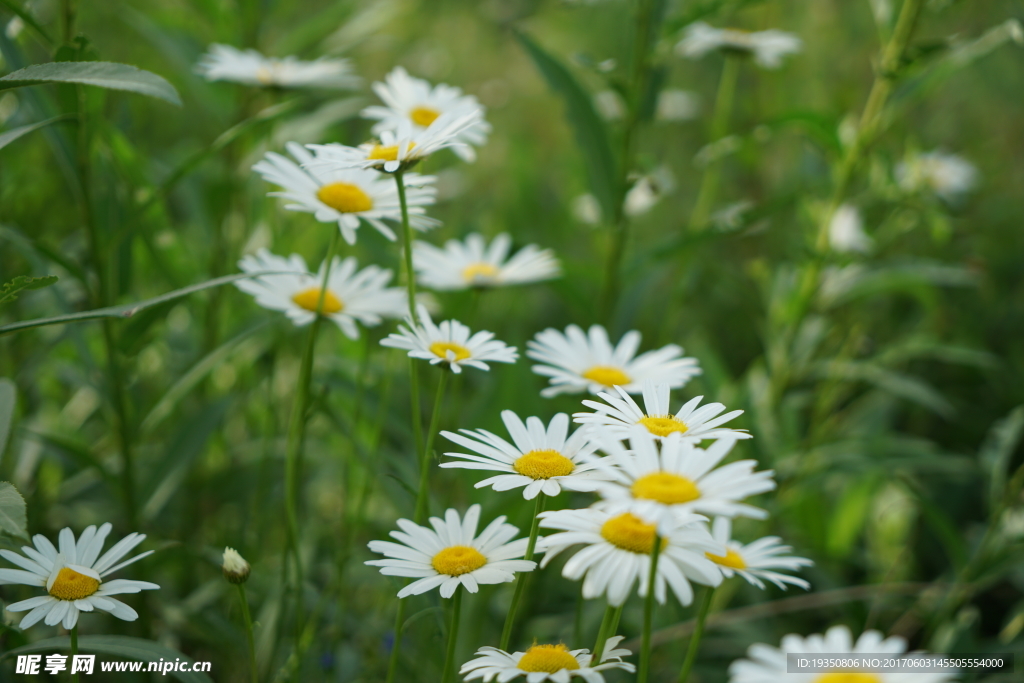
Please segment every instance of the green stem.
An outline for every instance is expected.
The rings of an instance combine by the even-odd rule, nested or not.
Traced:
[[[599,628],[594,648],[592,649],[593,655],[591,660],[596,666],[603,652],[605,643],[609,636],[611,625],[616,610],[617,609],[609,604],[606,609]]]
[[[695,628],[690,640],[685,660],[678,679],[678,683],[686,683],[696,660],[696,657],[703,634],[706,621],[715,591],[714,587],[709,587],[705,589],[696,620]]]
[[[63,35],[65,44],[71,44],[75,34],[75,30],[77,15],[77,0],[62,0]]]
[[[718,143],[728,135],[729,123],[733,109],[735,92],[738,80],[739,68],[742,57],[726,51],[715,103],[710,132],[710,144]],[[715,202],[721,173],[721,159],[710,159],[705,169],[695,205],[690,220],[690,230],[699,231],[706,227]]]
[[[311,324],[303,354],[290,419],[286,452],[285,475],[286,512],[288,526],[289,548],[294,557],[296,572],[295,578],[297,589],[300,594],[304,575],[298,541],[299,535],[297,508],[300,462],[305,436],[308,408],[310,401],[310,389],[317,336],[322,319],[323,307],[331,265],[337,246],[339,231],[332,228],[324,266],[316,308],[316,316]],[[297,615],[299,612],[298,605],[302,598],[297,598]]]
[[[386,679],[386,683],[393,683],[396,674],[400,651],[401,640],[407,601],[406,599],[399,599],[394,630],[394,639],[389,659],[389,664]]]
[[[445,661],[441,683],[451,683],[454,677],[455,665],[455,654],[459,627],[462,595],[463,591],[461,587],[457,587],[452,598],[452,613],[448,637],[448,641]]]
[[[77,624],[70,630],[71,652],[71,657],[72,667],[74,666],[75,658],[79,654],[78,641],[78,628]],[[70,675],[73,683],[78,683],[80,679],[78,671]]]
[[[429,495],[428,486],[432,452],[434,440],[438,427],[447,380],[450,370],[442,369],[438,385],[425,447],[420,457],[420,477],[416,503],[414,522],[421,524],[426,518],[429,512]]]
[[[237,585],[241,606],[242,614],[244,621],[249,652],[249,659],[252,683],[258,683],[258,676],[253,626],[245,590],[244,584],[240,583],[235,585]]]
[[[650,568],[647,586],[647,593],[644,604],[642,634],[642,643],[638,670],[637,683],[647,683],[649,675],[651,650],[651,635],[655,596],[655,586],[657,574],[657,567],[662,545],[660,537],[656,536],[651,553]]]
[[[507,651],[510,641],[514,622],[518,606],[532,572],[528,573],[522,573],[518,575],[513,596],[503,629],[499,649]],[[539,531],[540,514],[544,511],[546,500],[546,495],[542,491],[537,497],[528,543],[524,559],[528,561],[533,559]]]

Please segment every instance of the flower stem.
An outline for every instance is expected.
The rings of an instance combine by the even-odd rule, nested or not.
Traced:
[[[242,614],[244,620],[249,653],[249,658],[252,683],[258,683],[258,675],[257,668],[253,626],[245,590],[244,584],[240,583],[235,585],[237,585],[241,606]]]
[[[450,371],[445,369],[441,371],[439,380],[425,447],[421,454],[420,471],[420,478],[414,520],[418,524],[424,521],[429,512],[429,497],[428,486],[432,452],[435,435],[437,431],[447,381]]]
[[[726,52],[715,103],[710,132],[710,144],[717,143],[726,137],[732,112],[739,71],[741,55]],[[716,199],[721,170],[720,159],[714,158],[708,162],[703,175],[698,195],[690,220],[690,230],[695,231],[702,230],[706,227]]]
[[[456,588],[455,592],[452,598],[452,613],[448,637],[448,642],[445,661],[441,683],[451,683],[454,677],[455,663],[455,653],[459,627],[461,607],[461,602],[463,590],[461,586]]]
[[[650,568],[644,605],[642,635],[642,643],[638,670],[637,683],[647,683],[649,675],[651,650],[651,635],[655,596],[655,586],[657,574],[657,567],[661,549],[661,538],[656,535],[651,554]]]
[[[70,630],[71,652],[71,668],[74,669],[75,659],[79,652],[78,645],[78,629],[77,624]],[[73,683],[78,683],[80,679],[79,674],[77,671],[70,676]]]
[[[399,600],[394,629],[394,638],[390,655],[386,683],[393,683],[396,674],[400,650],[400,646],[407,602],[404,598]]]
[[[690,639],[686,657],[678,679],[678,683],[686,683],[696,660],[696,657],[703,634],[706,621],[712,601],[715,590],[715,588],[709,586],[705,591],[699,608],[694,631]]]
[[[594,648],[592,649],[593,654],[591,662],[595,664],[598,663],[603,653],[604,646],[609,636],[610,631],[616,608],[609,604],[606,608],[597,636]],[[621,610],[621,607],[617,609]]]
[[[507,651],[518,606],[532,572],[517,575],[516,585],[513,596],[503,629],[499,649]],[[535,552],[535,547],[539,532],[540,515],[544,510],[547,498],[542,491],[537,497],[528,543],[524,559],[528,561],[532,560]]]

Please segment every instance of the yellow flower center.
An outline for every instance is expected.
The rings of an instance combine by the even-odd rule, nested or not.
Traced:
[[[472,547],[459,545],[446,548],[435,555],[431,562],[434,569],[440,574],[445,574],[451,576],[459,576],[473,571],[482,567],[487,563],[487,559],[478,551]]]
[[[813,683],[882,683],[881,678],[874,674],[859,672],[831,672],[822,675],[815,679]]]
[[[739,570],[746,569],[747,565],[741,556],[735,551],[727,548],[725,556],[720,556],[710,553],[706,553],[706,558],[722,566]]]
[[[50,595],[61,600],[71,601],[83,599],[93,594],[99,589],[100,581],[92,577],[84,575],[65,566],[60,571],[49,591]]]
[[[398,155],[399,145],[392,145],[386,146],[378,145],[374,145],[367,158],[370,160],[393,161],[398,160]],[[410,141],[407,152],[412,149],[417,145]]]
[[[317,193],[317,198],[324,204],[341,213],[357,213],[369,211],[373,208],[373,200],[357,185],[344,182],[335,182],[322,186]]]
[[[274,76],[272,70],[265,66],[261,66],[257,68],[255,75],[257,81],[265,85],[271,85],[274,81]]]
[[[556,450],[550,449],[540,449],[526,452],[513,463],[513,467],[518,473],[536,480],[569,475],[575,470],[575,464]]]
[[[462,271],[462,275],[465,281],[472,283],[478,279],[487,280],[494,278],[498,273],[498,268],[491,264],[482,262],[469,265]]]
[[[306,310],[314,313],[316,312],[321,290],[319,287],[312,287],[295,294],[292,298],[293,303]],[[326,290],[323,296],[323,301],[321,310],[323,314],[332,314],[340,312],[344,309],[344,304],[332,291]]]
[[[578,661],[570,653],[564,644],[556,645],[535,645],[529,648],[517,664],[518,669],[528,672],[537,672],[556,673],[563,670],[575,670],[580,668]]]
[[[419,126],[424,127],[429,127],[442,113],[428,106],[418,106],[409,111],[409,116],[412,121]]]
[[[633,483],[631,490],[634,497],[642,499],[653,500],[666,505],[672,505],[690,502],[701,497],[701,492],[693,481],[683,476],[668,472],[661,471],[645,475],[639,478]]]
[[[429,350],[440,358],[447,360],[449,351],[454,352],[456,361],[461,361],[471,357],[471,352],[466,347],[452,342],[439,341],[431,344]]]
[[[618,385],[623,386],[629,384],[631,381],[630,377],[618,368],[610,366],[593,366],[582,374],[583,377],[596,383],[610,387]]]
[[[626,513],[610,519],[602,525],[600,533],[603,538],[618,548],[639,554],[651,554],[656,536],[656,525],[647,523],[631,513]],[[666,541],[662,540],[662,549]]]
[[[666,437],[671,434],[676,432],[681,433],[688,431],[688,426],[682,421],[672,415],[663,415],[661,416],[646,416],[640,419],[639,423],[645,426],[651,434],[661,437]]]

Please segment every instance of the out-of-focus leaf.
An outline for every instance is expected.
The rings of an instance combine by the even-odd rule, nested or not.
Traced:
[[[163,78],[157,75],[130,65],[108,62],[52,62],[29,66],[0,78],[0,90],[49,83],[67,83],[89,85],[110,89],[134,92],[161,99],[178,106],[182,104],[179,95],[173,86]]]
[[[1005,417],[995,422],[990,429],[980,450],[979,458],[989,480],[988,504],[990,510],[995,510],[1002,503],[1006,493],[1007,481],[1010,464],[1024,432],[1024,406],[1018,406]]]
[[[68,434],[28,428],[30,432],[38,437],[50,447],[56,449],[76,462],[84,468],[92,468],[98,473],[110,487],[112,491],[118,491],[118,482],[110,473],[105,466],[96,456],[89,445]]]
[[[848,487],[839,500],[837,507],[830,521],[827,537],[827,546],[830,556],[837,558],[847,557],[864,527],[877,486],[875,477],[869,477],[854,483]]]
[[[10,380],[6,378],[0,378],[0,458],[1,460],[10,434],[10,431],[16,406],[17,393],[15,384]]]
[[[929,498],[904,476],[903,482],[907,491],[913,495],[926,522],[943,546],[954,568],[958,571],[966,565],[969,557],[969,553],[960,531],[943,509]]]
[[[864,269],[858,267],[846,268],[836,272],[845,276],[840,279],[834,278],[821,287],[819,300],[825,308],[847,303],[860,298],[911,290],[922,287],[930,289],[937,286],[952,287],[976,286],[978,280],[977,275],[966,268],[923,262]]]
[[[83,652],[111,655],[142,662],[180,662],[194,663],[194,660],[175,650],[144,639],[124,636],[81,636],[78,640],[79,650]],[[29,645],[7,651],[0,655],[0,661],[20,655],[39,653],[51,653],[55,651],[70,651],[71,646],[70,637],[60,636],[35,642]],[[204,673],[192,671],[189,665],[187,671],[169,670],[169,674],[183,683],[213,683],[211,678]]]
[[[41,37],[46,44],[51,46],[55,43],[49,34],[36,20],[31,13],[24,9],[14,0],[0,0],[0,4],[6,7],[18,17],[40,37]]]
[[[10,535],[27,539],[27,516],[25,500],[13,485],[8,482],[0,482],[0,530]]]
[[[74,115],[60,115],[41,122],[30,124],[13,129],[0,134],[0,149],[1,149],[25,135],[54,123],[73,119]]]
[[[617,166],[606,126],[594,108],[592,98],[567,68],[559,61],[524,34],[516,33],[518,39],[532,59],[547,82],[565,100],[568,119],[584,156],[591,191],[598,200],[605,220],[617,213],[616,206],[621,200],[621,190],[618,186]]]
[[[17,276],[12,280],[0,286],[0,305],[15,301],[19,292],[44,288],[58,282],[57,276],[43,276],[39,277],[23,276]]]
[[[980,368],[992,368],[997,366],[999,362],[998,358],[990,353],[976,349],[939,343],[927,338],[913,338],[904,342],[891,345],[876,356],[876,360],[884,364],[897,364],[908,360],[931,359],[953,364],[972,366]]]
[[[862,362],[834,360],[823,363],[817,371],[821,376],[836,379],[844,379],[850,381],[863,381],[899,397],[926,407],[943,416],[950,416],[954,409],[947,399],[935,389],[923,381],[870,362]]]

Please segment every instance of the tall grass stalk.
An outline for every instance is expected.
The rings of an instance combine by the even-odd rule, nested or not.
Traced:
[[[642,640],[637,679],[637,683],[647,683],[650,668],[652,623],[655,599],[655,588],[657,573],[657,568],[661,551],[661,538],[655,534],[653,547],[651,552],[650,567],[647,585],[647,593],[644,601],[642,635]]]
[[[714,587],[706,587],[698,611],[694,632],[691,636],[685,659],[678,678],[678,683],[686,683],[694,666],[708,615],[715,591]]]
[[[442,368],[439,379],[429,427],[426,438],[426,443],[420,458],[420,475],[414,520],[417,524],[421,524],[426,519],[429,512],[429,473],[431,466],[432,453],[435,436],[438,428],[448,377],[451,373],[447,368]]]
[[[512,600],[507,615],[500,640],[499,649],[508,650],[516,614],[523,594],[532,573],[518,573]],[[540,515],[544,510],[546,503],[546,496],[542,491],[537,496],[527,548],[523,559],[528,561],[533,560],[539,529]]]
[[[462,595],[464,590],[461,586],[456,588],[454,595],[452,596],[451,605],[452,612],[448,636],[448,640],[446,654],[441,683],[452,683],[455,672],[455,655],[458,637],[460,623],[461,605]]]
[[[716,97],[710,130],[709,145],[715,145],[725,139],[729,130],[729,123],[733,109],[740,64],[743,57],[739,54],[726,51]],[[701,184],[690,220],[689,225],[691,231],[699,231],[706,228],[714,205],[721,176],[721,159],[720,154],[708,161],[703,174]]]

